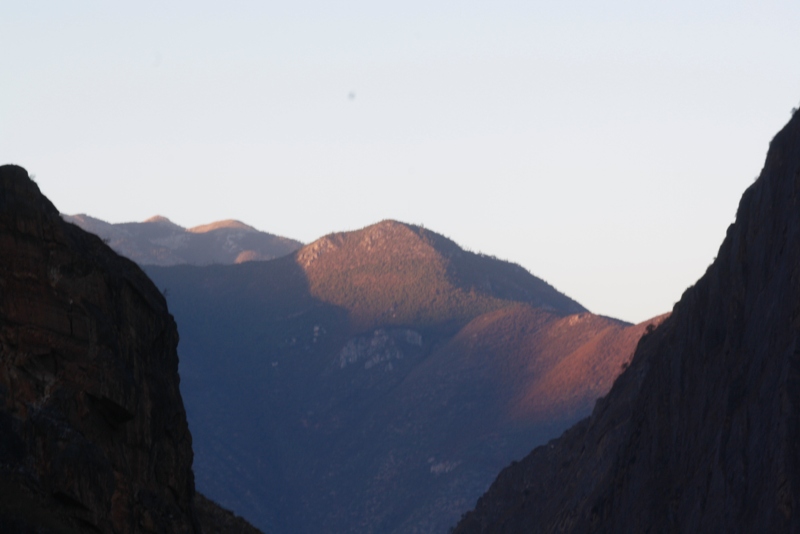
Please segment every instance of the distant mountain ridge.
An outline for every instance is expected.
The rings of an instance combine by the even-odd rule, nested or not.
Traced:
[[[267,532],[326,533],[353,532],[375,533],[444,532],[486,488],[500,467],[528,450],[530,443],[547,440],[590,411],[596,397],[605,393],[626,364],[648,323],[634,326],[587,312],[582,306],[517,265],[466,251],[436,232],[394,221],[383,221],[362,230],[330,234],[280,259],[234,265],[146,267],[157,286],[167,289],[170,308],[180,326],[181,386],[194,439],[197,483],[201,490]]]
[[[303,246],[299,241],[262,232],[237,220],[225,220],[186,229],[162,216],[154,216],[143,222],[119,223],[109,223],[84,214],[74,215],[62,215],[63,219],[101,237],[118,253],[142,265],[164,265],[195,264],[199,265],[240,263],[248,261],[265,261],[289,254]]]

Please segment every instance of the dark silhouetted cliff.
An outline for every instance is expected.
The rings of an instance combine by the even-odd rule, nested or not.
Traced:
[[[65,222],[20,166],[0,166],[0,532],[70,533],[174,533],[203,532],[195,513],[191,438],[179,389],[176,326],[159,291],[133,262],[115,255],[99,238]]]
[[[696,285],[687,290],[671,315],[659,328],[640,342],[631,365],[595,409],[591,417],[574,426],[560,438],[533,451],[528,457],[504,470],[478,504],[459,524],[456,533],[600,532],[604,533],[649,532],[800,532],[800,246],[800,115],[796,115],[773,140],[760,178],[743,194],[735,222],[730,228],[714,262]]]

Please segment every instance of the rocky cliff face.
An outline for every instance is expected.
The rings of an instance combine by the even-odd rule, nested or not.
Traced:
[[[456,528],[457,533],[508,532],[800,532],[800,240],[800,115],[796,115],[772,142],[761,177],[745,193],[717,258],[700,281],[686,292],[669,319],[640,342],[631,365],[617,381],[609,395],[598,404],[591,417],[502,472],[487,494]]]
[[[114,254],[98,238],[62,221],[58,212],[20,167],[0,166],[0,532],[140,532],[179,533],[199,531],[191,509],[194,495],[191,439],[178,386],[177,331],[162,295],[135,264]]]

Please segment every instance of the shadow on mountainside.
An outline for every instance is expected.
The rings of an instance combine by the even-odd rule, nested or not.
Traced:
[[[181,385],[195,442],[197,488],[267,532],[330,533],[357,531],[366,533],[443,532],[488,486],[499,468],[528,451],[531,444],[551,438],[590,410],[595,398],[605,392],[630,356],[644,325],[633,326],[587,313],[569,314],[579,305],[516,266],[422,239],[413,227],[387,220],[359,231],[327,235],[286,258],[226,266],[147,267],[147,272],[166,293],[180,330]],[[454,281],[452,268],[471,274]]]
[[[187,417],[195,439],[195,461],[196,483],[210,497],[246,517],[258,519],[259,526],[266,532],[289,532],[306,522],[301,512],[305,496],[294,488],[293,459],[303,452],[293,449],[304,430],[297,423],[307,416],[301,408],[305,403],[294,386],[319,365],[317,346],[333,347],[344,342],[335,335],[320,335],[347,331],[347,311],[311,297],[305,273],[290,256],[270,262],[250,262],[232,266],[197,266],[147,267],[147,272],[169,297],[171,313],[178,319],[181,341],[179,345],[181,386],[187,408]],[[312,375],[307,377],[309,385],[314,382]]]

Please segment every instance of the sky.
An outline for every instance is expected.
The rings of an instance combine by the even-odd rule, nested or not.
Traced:
[[[0,163],[23,164],[62,213],[84,213],[112,222],[140,221],[159,213],[186,227],[232,217],[269,232],[309,242],[331,232],[357,229],[387,218],[421,225],[450,237],[464,247],[518,263],[596,313],[638,322],[669,310],[714,259],[743,192],[760,172],[770,141],[800,103],[800,1],[583,1],[319,1],[133,2],[4,0],[0,6]]]

